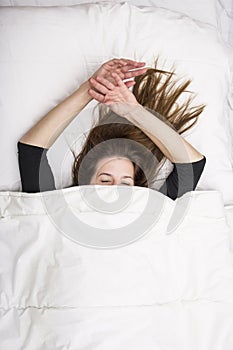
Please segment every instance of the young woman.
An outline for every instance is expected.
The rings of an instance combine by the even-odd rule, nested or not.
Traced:
[[[204,106],[190,107],[190,98],[181,106],[177,105],[176,101],[182,92],[184,92],[190,81],[186,82],[177,88],[172,80],[172,73],[155,69],[148,69],[144,67],[145,63],[124,59],[113,59],[103,64],[92,77],[70,96],[52,110],[18,141],[19,165],[23,192],[40,192],[39,171],[46,180],[42,190],[50,190],[55,189],[54,179],[46,155],[48,149],[71,121],[93,98],[101,103],[99,121],[92,129],[80,153],[75,158],[72,170],[73,180],[72,186],[92,184],[103,185],[124,185],[153,187],[159,163],[164,159],[168,158],[173,164],[174,168],[159,191],[174,199],[195,188],[203,171],[206,160],[204,156],[200,153],[180,135],[194,125]],[[135,81],[123,81],[135,77]],[[193,119],[193,125],[186,125]],[[133,86],[133,91],[128,90]]]

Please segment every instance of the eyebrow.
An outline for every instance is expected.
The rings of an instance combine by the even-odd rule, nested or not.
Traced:
[[[97,176],[99,177],[101,175],[113,176],[111,174],[103,172],[104,173],[101,173]],[[123,176],[123,178],[132,178],[130,179],[135,180],[130,176]]]

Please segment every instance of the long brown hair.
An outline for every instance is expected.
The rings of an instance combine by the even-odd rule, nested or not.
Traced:
[[[94,124],[84,144],[80,153],[76,156],[73,150],[74,160],[72,171],[72,186],[89,184],[92,176],[96,170],[97,163],[101,158],[115,156],[125,156],[133,162],[135,173],[135,186],[147,187],[151,187],[156,178],[156,175],[166,159],[164,155],[157,146],[144,132],[127,120],[111,111],[110,108],[102,104],[98,104],[99,114],[99,118]],[[155,67],[147,69],[146,73],[135,78],[135,84],[132,91],[139,103],[147,109],[165,122],[171,127],[181,134],[194,126],[203,110],[206,105],[190,106],[193,99],[192,93],[186,90],[192,80],[187,80],[181,83],[177,79],[173,79],[175,74],[174,70],[170,72],[162,70],[157,68],[158,58],[155,61]],[[178,98],[185,92],[189,94],[185,102],[178,104]],[[119,141],[108,142],[115,139]],[[131,141],[125,142],[126,139]]]

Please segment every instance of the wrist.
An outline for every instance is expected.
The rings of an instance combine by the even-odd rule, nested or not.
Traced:
[[[89,80],[88,80],[86,81],[85,82],[81,84],[79,88],[82,93],[87,95],[90,100],[94,99],[88,94],[88,90],[92,88],[91,87]]]
[[[81,84],[77,90],[70,96],[75,102],[74,103],[78,105],[78,108],[82,107],[81,108],[81,109],[85,107],[92,99],[93,98],[89,95],[88,90],[90,89],[90,85],[88,81],[85,81],[85,82]]]
[[[115,102],[117,103],[112,103],[109,107],[117,114],[127,119],[129,119],[134,115],[136,110],[137,110],[139,106],[140,108],[140,104],[138,103],[129,103],[123,102],[125,103],[119,102]]]
[[[125,108],[125,115],[124,117],[128,119],[132,118],[135,114],[136,111],[140,110],[140,109],[142,106],[137,102],[133,103],[131,103],[127,104],[127,108]]]

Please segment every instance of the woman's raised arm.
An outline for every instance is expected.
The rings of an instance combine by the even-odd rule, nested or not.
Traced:
[[[115,73],[111,73],[115,80],[115,85],[101,77],[97,77],[89,81],[94,89],[90,89],[89,92],[90,96],[94,98],[98,101],[109,106],[113,111],[131,122],[145,133],[159,148],[166,157],[173,163],[190,163],[198,161],[205,157],[199,152],[189,143],[175,130],[166,123],[155,116],[138,103],[132,92],[126,88],[120,77]]]
[[[19,141],[23,143],[49,149],[59,136],[71,122],[92,99],[92,98],[88,93],[90,86],[89,80],[87,80],[73,93],[50,111],[25,134],[23,136]],[[123,59],[113,59],[104,63],[93,75],[94,78],[97,75],[113,81],[111,74],[113,72],[117,72],[122,79],[132,78],[146,72],[146,68],[141,68],[146,64],[143,62],[138,62],[122,58]],[[126,88],[132,86],[132,81],[124,83]]]

